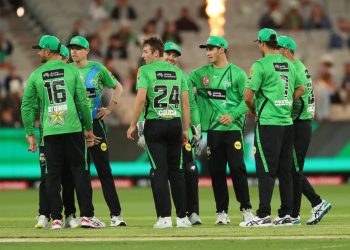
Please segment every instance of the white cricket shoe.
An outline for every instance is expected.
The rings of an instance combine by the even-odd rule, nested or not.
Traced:
[[[124,221],[120,215],[118,216],[112,216],[110,226],[113,227],[121,226],[125,226],[127,225],[125,221]]]
[[[217,218],[215,224],[224,225],[226,225],[230,223],[230,220],[227,213],[224,211],[217,213]]]
[[[171,217],[159,217],[157,222],[155,223],[153,227],[156,229],[159,229],[172,228],[172,222]]]
[[[198,214],[194,212],[195,213],[192,213],[189,217],[189,221],[190,221],[192,225],[201,225],[202,223],[202,222]]]
[[[82,217],[81,220],[81,227],[84,228],[103,228],[105,227],[105,223],[99,220],[95,217]]]
[[[49,219],[44,215],[39,215],[38,217],[38,221],[36,225],[35,224],[35,228],[40,229],[45,228],[45,229],[49,227],[49,223],[48,225]]]
[[[51,227],[51,229],[55,230],[58,229],[62,229],[63,227],[63,221],[61,220],[53,220]]]
[[[253,219],[254,217],[253,213],[252,213],[251,209],[243,209],[242,212],[243,218],[243,222],[247,222]]]
[[[76,228],[80,227],[80,225],[77,220],[72,213],[71,215],[70,215],[67,217],[66,217],[64,225],[64,228]]]
[[[185,228],[190,227],[192,227],[192,225],[187,216],[186,216],[182,218],[177,217],[176,222],[177,227]]]

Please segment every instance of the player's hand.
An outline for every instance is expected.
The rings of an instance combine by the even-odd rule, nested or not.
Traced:
[[[224,125],[228,125],[232,122],[232,118],[229,114],[225,114],[221,116],[219,120],[219,124],[220,123]]]
[[[93,134],[93,130],[88,130],[85,132],[86,142],[87,146],[90,147],[94,146],[95,135]]]
[[[186,145],[187,144],[189,139],[188,133],[187,129],[186,131],[183,131],[182,134],[182,145]]]
[[[26,139],[28,142],[29,146],[28,151],[32,152],[36,152],[38,146],[35,135],[34,134],[32,135],[26,135]]]
[[[103,107],[101,108],[100,108],[96,116],[97,119],[105,119],[103,118],[111,113],[111,112],[112,111],[107,108]]]
[[[97,145],[101,142],[102,138],[103,137],[98,137],[94,135],[94,145]]]
[[[136,126],[134,125],[130,125],[130,126],[127,131],[127,139],[135,141],[133,140],[135,140]]]

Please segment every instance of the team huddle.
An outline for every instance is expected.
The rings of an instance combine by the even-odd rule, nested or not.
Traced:
[[[142,57],[146,64],[138,69],[136,86],[137,92],[131,123],[126,137],[133,141],[138,133],[138,145],[146,150],[150,161],[150,177],[157,218],[154,228],[172,228],[170,191],[176,210],[176,227],[186,227],[203,224],[199,215],[198,170],[194,159],[203,149],[202,131],[207,132],[207,159],[216,206],[216,224],[225,225],[231,223],[228,215],[229,199],[225,170],[228,165],[236,198],[243,216],[240,227],[255,227],[301,225],[300,210],[302,193],[308,198],[312,206],[311,217],[306,224],[310,225],[317,224],[331,208],[331,204],[320,198],[303,174],[304,161],[311,137],[311,124],[315,110],[314,96],[311,76],[301,61],[293,57],[297,46],[292,38],[278,35],[274,30],[265,28],[258,32],[258,47],[263,57],[253,64],[248,77],[242,69],[227,60],[228,42],[221,36],[210,36],[205,44],[198,46],[206,51],[210,63],[187,74],[176,66],[182,49],[174,42],[163,42],[154,36],[143,41]],[[39,217],[35,228],[47,228],[52,218],[51,229],[60,229],[64,227],[103,228],[106,224],[94,217],[90,179],[90,155],[94,162],[102,187],[105,200],[110,210],[111,226],[127,226],[121,215],[121,208],[110,167],[105,129],[103,118],[110,113],[117,103],[122,92],[122,86],[102,64],[87,60],[90,45],[84,37],[78,36],[71,39],[67,49],[55,36],[45,35],[33,49],[39,49],[39,55],[43,64],[30,75],[22,102],[22,116],[30,151],[35,152],[38,146],[34,133],[33,122],[39,112],[41,125],[40,152],[41,180],[39,195]],[[259,194],[259,206],[254,217],[250,199],[246,168],[244,161],[244,144],[243,133],[248,112],[256,116],[254,148]],[[276,218],[271,219],[271,202],[276,176],[279,181],[281,205]],[[108,107],[104,108],[100,102],[104,86],[114,90]],[[74,190],[76,191],[81,218],[76,218]],[[67,63],[70,53],[73,63]],[[62,215],[64,206],[65,221]]]

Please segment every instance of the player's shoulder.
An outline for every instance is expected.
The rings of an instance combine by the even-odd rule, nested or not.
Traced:
[[[88,61],[89,66],[92,67],[97,67],[101,69],[105,69],[107,67],[101,63],[96,61],[90,61],[92,60]]]
[[[230,63],[231,70],[236,74],[246,74],[244,70],[238,66],[232,63]]]
[[[212,64],[209,64],[205,65],[195,69],[188,74],[191,75],[198,75],[207,74],[208,71],[212,69],[213,65],[212,67]]]

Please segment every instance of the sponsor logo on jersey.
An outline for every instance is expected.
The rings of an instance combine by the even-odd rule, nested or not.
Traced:
[[[156,78],[159,80],[175,80],[177,79],[176,74],[174,71],[156,71]]]
[[[106,151],[107,149],[107,144],[105,143],[101,143],[101,146],[100,147],[102,151]]]
[[[206,86],[210,83],[210,78],[208,76],[205,76],[204,78],[203,76],[202,83],[205,87]]]
[[[188,142],[185,146],[185,148],[187,151],[191,151],[191,149],[192,149],[190,144]]]
[[[275,106],[292,106],[293,102],[292,100],[276,100],[274,103]]]
[[[96,89],[94,88],[88,88],[86,89],[87,91],[87,97],[90,98],[95,98],[97,96],[96,91]]]
[[[275,70],[275,71],[282,72],[287,72],[289,71],[288,64],[289,63],[273,63]]]
[[[175,117],[176,117],[177,113],[177,111],[175,110],[166,109],[164,110],[159,110],[158,113],[159,116],[166,119],[171,119]]]
[[[242,145],[240,141],[236,141],[234,144],[234,148],[238,150],[240,150],[242,146]]]
[[[57,70],[52,70],[43,72],[42,75],[43,80],[46,80],[51,79],[64,77],[64,69],[55,69]]]
[[[207,89],[207,97],[211,99],[226,100],[226,92],[225,90],[215,89]]]

